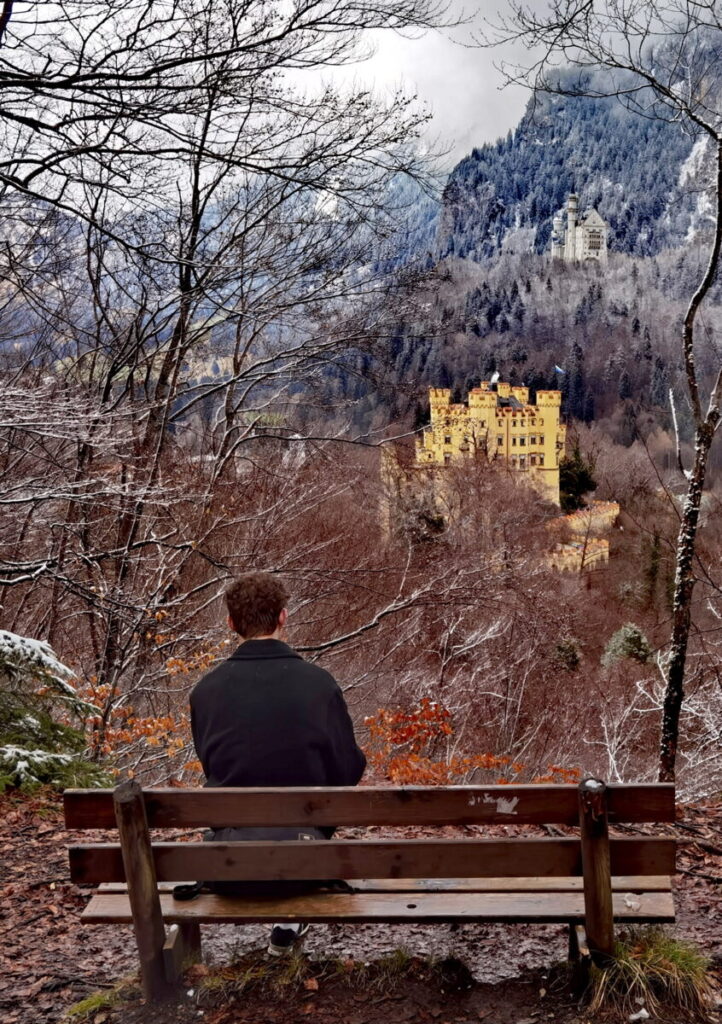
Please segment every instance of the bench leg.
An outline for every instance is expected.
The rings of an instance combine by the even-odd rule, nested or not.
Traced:
[[[584,926],[569,923],[569,961],[571,965],[571,977],[572,989],[576,997],[582,997],[589,984],[589,975],[592,962]]]
[[[196,923],[183,923],[170,926],[163,950],[164,969],[166,981],[171,985],[177,984],[183,969],[184,964],[190,959],[199,960],[201,952],[201,945],[200,926]]]
[[[183,942],[186,951],[185,955],[186,959],[192,959],[200,962],[202,954],[200,925],[197,923],[190,922],[179,925],[179,929],[183,938]]]
[[[157,885],[157,881],[142,790],[134,779],[120,784],[114,791],[113,799],[135,936],[139,955],[141,984],[144,996],[149,1003],[160,1002],[172,996],[165,974],[164,945],[166,938]]]
[[[578,962],[580,957],[579,943],[575,924],[571,923],[568,926],[568,961],[573,964]]]

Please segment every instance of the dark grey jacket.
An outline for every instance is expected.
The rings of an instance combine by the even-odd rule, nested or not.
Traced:
[[[275,787],[290,786],[345,786],[358,784],[367,761],[356,743],[353,728],[341,689],[329,672],[309,663],[281,640],[250,640],[243,643],[230,658],[209,672],[195,685],[190,698],[193,740],[209,786]]]

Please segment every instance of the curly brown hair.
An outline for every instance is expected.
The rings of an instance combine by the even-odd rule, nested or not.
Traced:
[[[282,582],[275,576],[268,573],[248,573],[233,581],[227,588],[225,593],[228,612],[236,632],[245,639],[272,634],[276,630],[281,611],[287,607],[289,595]]]

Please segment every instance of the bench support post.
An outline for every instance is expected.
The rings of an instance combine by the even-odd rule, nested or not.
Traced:
[[[172,991],[166,980],[163,950],[165,935],[142,789],[135,780],[121,783],[114,791],[113,799],[136,941],[139,953],[141,981],[144,996],[150,1002],[158,1002],[168,998]]]
[[[583,996],[588,986],[591,963],[590,951],[588,945],[584,926],[571,922],[569,926],[569,959],[571,970],[571,983],[574,994],[578,997]]]
[[[200,927],[197,923],[181,923],[170,926],[163,949],[165,975],[168,982],[174,985],[178,983],[184,966],[188,960],[196,960],[200,959],[201,944]]]
[[[187,957],[198,960],[201,960],[201,941],[200,924],[189,922],[179,924],[179,929],[182,936]]]
[[[600,965],[613,956],[614,946],[613,913],[607,809],[607,792],[605,783],[596,779],[585,779],[579,785],[579,812],[585,907],[585,925],[589,948],[594,961]]]

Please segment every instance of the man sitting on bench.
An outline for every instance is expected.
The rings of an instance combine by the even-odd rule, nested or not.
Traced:
[[[278,578],[265,572],[242,575],[227,588],[228,625],[243,641],[230,658],[210,671],[195,686],[190,697],[192,734],[209,787],[349,786],[358,784],[367,762],[356,741],[344,697],[334,678],[327,671],[309,663],[279,638],[287,620],[288,593]],[[219,841],[321,839],[330,838],[334,829],[248,828],[214,829],[209,838]],[[308,930],[308,924],[274,925],[268,950],[273,955],[285,954]],[[228,894],[234,892],[232,883],[225,883]],[[216,883],[214,888],[221,892],[224,883]]]

